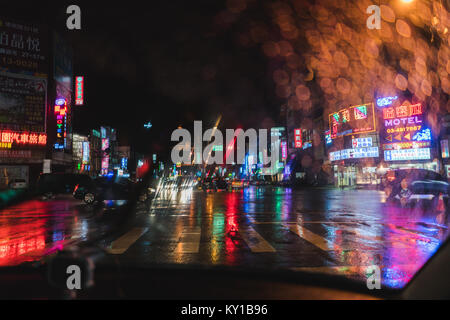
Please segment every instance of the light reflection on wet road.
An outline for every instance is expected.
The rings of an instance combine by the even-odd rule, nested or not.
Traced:
[[[374,190],[346,190],[330,189],[296,190],[281,188],[253,186],[240,191],[205,192],[189,188],[162,191],[149,208],[140,207],[130,228],[124,230],[122,235],[104,239],[101,243],[110,253],[103,262],[108,264],[111,259],[122,264],[149,265],[164,263],[215,265],[268,268],[286,268],[294,270],[340,274],[366,281],[366,266],[376,265],[380,267],[385,286],[402,287],[435,251],[447,236],[448,226],[448,216],[444,213],[426,213],[416,210],[394,208],[385,206],[382,193]],[[0,266],[13,265],[36,260],[70,244],[100,236],[111,230],[114,220],[98,219],[96,211],[90,211],[80,202],[67,195],[51,201],[32,200],[0,211]]]
[[[108,229],[107,225],[98,221],[98,210],[90,210],[80,201],[75,200],[70,194],[66,196],[59,196],[52,200],[44,201],[38,198],[14,205],[0,211],[0,266],[11,266],[40,259],[45,256],[72,244],[90,239],[93,235],[97,236]]]
[[[190,189],[179,191],[171,190],[161,194],[153,203],[150,211],[140,212],[135,226],[148,229],[136,242],[123,249],[121,255],[114,255],[122,263],[136,264],[173,263],[213,265],[248,266],[266,268],[287,268],[295,270],[341,274],[366,281],[366,267],[377,264],[381,269],[384,286],[402,287],[436,250],[447,235],[448,225],[447,215],[443,213],[426,213],[416,210],[385,207],[382,193],[374,190],[340,190],[334,189],[294,190],[283,188],[261,187],[250,187],[239,191],[206,192]],[[120,247],[122,242],[116,239],[113,246]]]

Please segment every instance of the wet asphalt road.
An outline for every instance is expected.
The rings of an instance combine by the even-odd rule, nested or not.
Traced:
[[[0,265],[14,265],[28,261],[35,261],[64,247],[83,241],[105,236],[99,243],[108,253],[103,262],[149,266],[161,263],[242,266],[266,268],[287,268],[294,270],[340,274],[364,280],[367,266],[377,265],[381,268],[383,284],[390,287],[402,287],[436,250],[448,234],[448,218],[447,213],[395,208],[384,205],[383,193],[373,190],[354,190],[324,189],[294,190],[287,188],[252,186],[238,191],[206,192],[190,188],[181,190],[169,189],[161,192],[149,207],[141,206],[133,213],[134,220],[119,233],[112,236],[106,234],[118,223],[116,219],[120,212],[110,212],[106,216],[100,211],[90,210],[82,203],[67,195],[50,201],[32,200],[1,211],[0,216]]]
[[[110,210],[85,205],[82,201],[76,200],[70,195],[60,195],[51,200],[43,200],[39,197],[13,205],[0,211],[0,266],[14,266],[23,263],[38,261],[43,258],[67,247],[82,242],[102,238],[102,235],[106,236],[114,226],[118,217],[114,217]]]
[[[105,243],[116,262],[135,265],[165,263],[240,266],[248,266],[264,268],[288,268],[294,270],[340,274],[366,281],[366,266],[376,265],[381,268],[383,286],[402,287],[435,251],[447,236],[449,218],[443,213],[389,207],[384,204],[384,197],[381,192],[373,190],[348,190],[330,189],[296,190],[268,187],[250,187],[239,191],[206,192],[190,189],[181,191],[167,190],[154,200],[150,210],[139,210],[134,226],[122,236]]]

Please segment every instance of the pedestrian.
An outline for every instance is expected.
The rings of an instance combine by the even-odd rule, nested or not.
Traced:
[[[411,198],[412,193],[409,189],[409,182],[406,177],[401,180],[400,187],[400,189],[398,193],[396,194],[394,198],[397,199],[402,207],[406,207],[408,203],[410,196]]]

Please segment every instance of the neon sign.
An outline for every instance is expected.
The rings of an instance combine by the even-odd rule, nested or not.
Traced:
[[[75,105],[79,106],[84,104],[84,77],[82,76],[78,76],[76,77],[75,86]]]
[[[55,102],[54,110],[56,117],[56,141],[54,147],[55,149],[60,150],[66,148],[67,124],[67,104],[66,100],[62,99],[57,99]]]
[[[281,144],[282,160],[286,160],[287,158],[287,143],[284,141],[282,141]]]
[[[374,104],[372,103],[360,105],[353,106],[343,109],[335,113],[329,115],[329,122],[331,138],[332,139],[342,136],[354,134],[360,134],[376,131],[376,126],[374,112]]]
[[[429,148],[431,145],[430,141],[417,142],[413,141],[411,142],[403,142],[397,143],[383,144],[383,149],[386,150],[394,150],[407,149]]]
[[[384,155],[385,161],[426,160],[430,159],[431,133],[431,129],[423,127],[423,111],[422,104],[418,103],[413,105],[404,105],[396,107],[388,107],[383,109],[383,113],[385,132],[384,140],[389,143],[383,143]]]
[[[325,141],[326,145],[328,145],[332,144],[332,142],[330,130],[327,130],[325,133]]]
[[[101,146],[102,151],[104,151],[109,148],[109,139],[107,138],[103,138],[102,141],[102,148]]]
[[[408,105],[403,105],[395,108],[393,107],[383,109],[383,117],[386,121],[386,119],[403,118],[421,115],[423,114],[422,107],[422,106],[419,102],[419,104],[412,105],[406,106]]]
[[[379,107],[383,107],[391,105],[393,102],[394,101],[398,99],[398,96],[392,96],[390,97],[385,97],[377,99],[377,104]]]
[[[296,129],[294,130],[295,144],[295,148],[302,148],[302,130],[300,129]]]
[[[428,128],[426,128],[421,131],[417,132],[413,137],[412,140],[415,141],[431,141],[431,130]]]
[[[7,131],[2,131],[0,134],[0,141],[1,145],[7,148],[11,148],[12,144],[25,145],[46,145],[47,141],[47,135],[44,133],[25,132]]]

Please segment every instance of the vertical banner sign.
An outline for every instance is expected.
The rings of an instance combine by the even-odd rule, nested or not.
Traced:
[[[294,130],[295,144],[295,148],[302,148],[302,130],[300,129],[296,129]]]
[[[67,141],[67,102],[63,99],[57,99],[54,108],[56,119],[56,140],[54,146],[55,150],[62,150],[65,148]]]
[[[75,85],[76,83],[75,92],[75,105],[80,106],[82,106],[84,103],[84,77],[82,76],[77,76],[76,78]]]
[[[282,140],[281,145],[282,159],[283,161],[287,159],[287,144],[284,140],[283,142]]]

